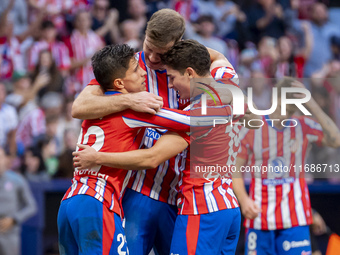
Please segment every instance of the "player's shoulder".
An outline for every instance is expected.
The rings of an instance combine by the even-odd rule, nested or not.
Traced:
[[[239,87],[239,78],[234,68],[226,66],[222,66],[218,67],[215,67],[215,68],[211,70],[211,74],[215,80],[226,84],[230,84]]]
[[[82,128],[88,129],[89,128],[92,126],[96,126],[107,129],[113,129],[113,127],[115,127],[119,126],[121,122],[119,121],[123,119],[124,112],[125,113],[129,110],[127,110],[120,112],[111,114],[100,118],[87,120],[84,120],[82,124]]]
[[[297,116],[292,119],[294,119],[298,121],[298,125],[299,124],[304,128],[310,128],[315,129],[322,130],[322,128],[320,124],[316,120],[311,117],[307,116]]]

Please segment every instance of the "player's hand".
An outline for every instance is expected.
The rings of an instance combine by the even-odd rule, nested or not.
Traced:
[[[82,150],[76,151],[72,153],[73,157],[74,166],[78,168],[79,170],[90,169],[98,165],[95,163],[97,158],[97,151],[93,148],[87,145],[77,144],[77,146]]]
[[[251,198],[247,197],[242,201],[241,206],[241,210],[244,217],[248,219],[252,219],[256,218],[261,211],[261,210],[255,203]]]
[[[1,219],[0,220],[0,232],[3,233],[4,233],[10,230],[15,224],[15,222],[13,218],[9,217],[5,217]]]
[[[155,95],[151,93],[147,92],[143,91],[145,92],[142,92],[130,94],[130,98],[131,102],[130,105],[130,109],[140,112],[144,112],[152,114],[156,114],[163,106],[163,101],[162,97]]]

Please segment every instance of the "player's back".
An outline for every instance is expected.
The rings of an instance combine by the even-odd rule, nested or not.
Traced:
[[[141,138],[142,137],[137,135],[143,130],[136,128],[132,128],[125,123],[123,115],[127,111],[106,116],[100,119],[90,120],[83,121],[78,143],[91,146],[97,151],[106,152],[120,152],[138,149]],[[85,170],[75,170],[73,184],[69,191],[65,194],[64,199],[65,199],[77,194],[86,194],[94,197],[108,206],[108,207],[119,215],[121,211],[120,206],[120,198],[130,175],[130,171],[120,169],[116,169],[99,165],[91,169]]]

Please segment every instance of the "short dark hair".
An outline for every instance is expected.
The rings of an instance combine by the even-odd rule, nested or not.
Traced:
[[[134,57],[134,51],[131,47],[126,44],[119,45],[109,45],[96,52],[91,59],[92,61],[92,65],[95,78],[104,90],[111,89],[113,88],[113,83],[115,79],[120,78],[124,78],[126,74],[127,68],[128,70],[130,60]]]
[[[184,75],[185,69],[189,67],[193,68],[198,75],[204,76],[210,73],[210,68],[211,62],[209,53],[205,46],[192,39],[184,40],[178,42],[167,52],[161,56],[162,62],[173,69],[178,71]]]
[[[145,33],[156,47],[164,47],[171,42],[175,42],[179,41],[182,37],[185,31],[185,21],[183,17],[177,12],[171,9],[161,9],[153,14],[147,24],[146,31]]]

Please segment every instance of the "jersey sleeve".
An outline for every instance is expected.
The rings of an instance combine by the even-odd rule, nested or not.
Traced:
[[[212,105],[210,99],[207,103],[206,109],[206,113],[202,115],[202,107],[200,104],[196,104],[191,108],[190,113],[190,120],[191,126],[192,128],[209,127],[215,126],[217,124],[227,124],[231,122],[232,116],[232,106],[230,105]]]
[[[154,115],[146,113],[137,112],[130,110],[125,111],[122,116],[123,120],[128,127],[132,128],[148,127],[159,128],[163,128],[175,131],[190,132],[190,111],[184,111],[166,108],[162,108],[161,110]]]
[[[237,74],[233,68],[229,67],[215,67],[211,72],[211,74],[216,81],[219,81],[223,83],[233,85],[239,87],[239,78]]]
[[[302,123],[303,132],[306,136],[310,143],[316,142],[319,146],[322,144],[322,140],[324,136],[322,127],[321,126],[319,123],[311,118],[307,117],[304,117],[300,119],[301,125]]]
[[[87,86],[93,86],[91,85],[99,86],[100,86],[100,85],[96,79],[92,79],[88,84]]]

